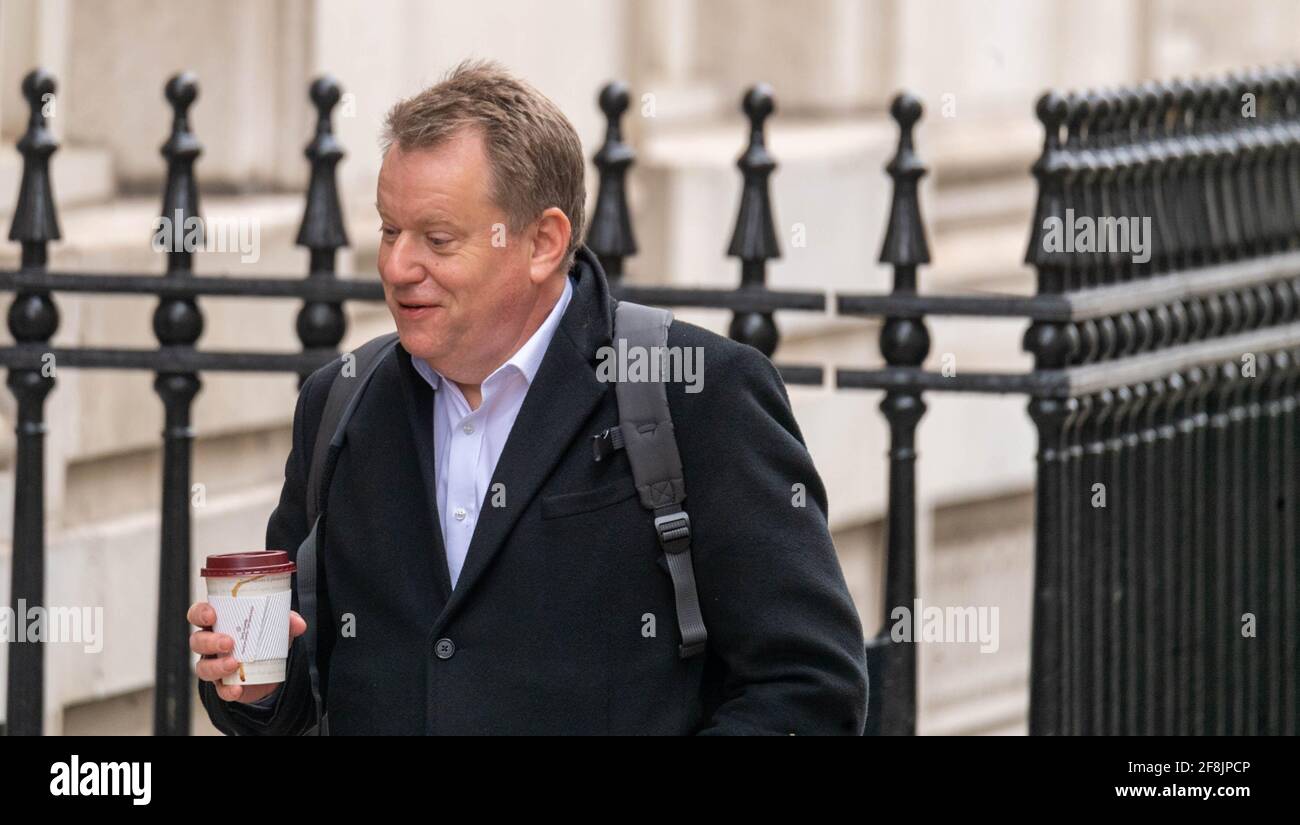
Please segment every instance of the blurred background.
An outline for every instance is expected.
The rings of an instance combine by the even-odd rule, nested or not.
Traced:
[[[1033,272],[1022,264],[1035,189],[1028,171],[1042,144],[1033,104],[1043,90],[1096,88],[1295,60],[1300,54],[1300,5],[1288,0],[965,0],[548,0],[274,0],[113,0],[5,0],[0,6],[0,139],[11,148],[29,116],[18,89],[26,70],[42,65],[60,81],[52,125],[62,144],[52,163],[64,240],[52,246],[51,267],[62,270],[163,272],[163,257],[150,248],[165,169],[158,150],[170,131],[162,84],[178,70],[194,70],[201,85],[191,124],[205,148],[197,166],[204,217],[253,220],[261,231],[259,260],[242,263],[239,252],[198,255],[199,274],[301,276],[309,253],[294,246],[309,168],[302,152],[314,126],[307,86],[320,73],[334,74],[346,92],[334,128],[347,152],[338,176],[352,246],[341,258],[344,277],[374,279],[378,224],[373,207],[380,121],[391,103],[424,87],[465,57],[495,58],[553,98],[574,122],[590,158],[604,137],[596,94],[607,79],[625,79],[633,94],[624,129],[638,156],[628,184],[640,254],[627,262],[627,282],[730,287],[739,282],[739,262],[724,257],[741,188],[735,163],[748,137],[740,96],[756,80],[773,84],[777,104],[767,141],[779,164],[771,186],[783,257],[768,268],[774,288],[880,292],[890,288],[890,270],[876,263],[891,192],[883,168],[898,140],[886,108],[895,91],[908,88],[925,102],[917,149],[930,170],[921,193],[934,262],[918,274],[922,292],[1033,291]],[[46,406],[47,604],[104,606],[104,651],[87,655],[78,644],[46,646],[46,733],[150,733],[158,571],[162,409],[148,373],[62,370]],[[1022,398],[930,395],[918,437],[918,589],[925,605],[998,607],[997,651],[981,652],[978,642],[921,645],[918,732],[933,734],[1025,733],[1032,558],[1033,429]],[[296,394],[295,377],[207,373],[195,405],[193,569],[210,553],[263,548],[266,519],[278,499]],[[790,388],[795,413],[829,491],[835,545],[868,635],[880,629],[887,432],[876,393],[832,388]],[[152,347],[155,298],[63,295],[56,345]],[[297,301],[204,299],[206,326],[199,348],[295,351]],[[778,362],[878,366],[877,325],[871,321],[784,313]],[[930,367],[949,357],[958,369],[1028,369],[1020,321],[931,319]],[[5,390],[0,399],[0,604],[9,604],[14,398]],[[345,349],[393,328],[385,307],[352,305]],[[22,165],[17,151],[0,150],[0,220],[8,227]],[[725,332],[730,313],[679,311],[677,316]],[[194,732],[216,733],[196,701]],[[17,244],[5,245],[0,267],[17,265]]]

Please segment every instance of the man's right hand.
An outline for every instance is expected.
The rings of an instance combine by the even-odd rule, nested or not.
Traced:
[[[196,666],[196,673],[201,680],[213,682],[218,695],[223,701],[255,702],[275,692],[283,683],[274,683],[251,685],[224,685],[221,680],[238,669],[239,664],[231,654],[234,648],[234,639],[228,635],[216,633],[212,629],[216,619],[216,611],[208,602],[197,602],[192,604],[187,613],[189,623],[200,628],[190,636],[190,649],[201,656]],[[306,622],[297,612],[290,610],[290,641],[306,631]]]

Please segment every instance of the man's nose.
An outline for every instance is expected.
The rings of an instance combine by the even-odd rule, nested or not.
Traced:
[[[418,283],[424,279],[425,272],[417,254],[416,239],[402,231],[393,242],[388,253],[382,260],[380,274],[383,280],[391,284],[403,284]]]

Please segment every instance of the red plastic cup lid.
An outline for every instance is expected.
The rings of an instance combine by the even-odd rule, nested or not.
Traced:
[[[296,572],[296,567],[285,550],[240,552],[207,556],[206,566],[201,569],[200,575],[204,577],[225,578],[252,575],[261,575],[291,573]]]

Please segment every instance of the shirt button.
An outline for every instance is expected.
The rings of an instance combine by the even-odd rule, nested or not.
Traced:
[[[457,508],[454,512],[454,516],[456,520],[461,521],[465,519],[467,514],[465,509],[463,507]]]
[[[440,659],[446,660],[451,658],[455,652],[455,646],[451,639],[445,638],[440,638],[435,644],[435,655]]]
[[[473,434],[475,428],[472,423],[467,423],[463,426],[463,430],[465,434],[469,435]]]

